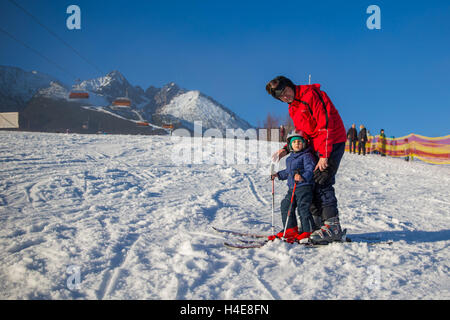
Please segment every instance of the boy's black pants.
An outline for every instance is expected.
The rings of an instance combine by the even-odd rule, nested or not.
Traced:
[[[301,232],[313,232],[315,229],[314,221],[310,211],[310,207],[312,202],[313,194],[313,189],[311,185],[305,185],[301,186],[296,186],[295,193],[287,227],[289,229],[298,226]],[[286,224],[286,221],[291,199],[293,189],[290,189],[283,200],[281,202],[281,213],[282,217],[283,229]],[[300,227],[298,224],[297,217],[300,223]]]

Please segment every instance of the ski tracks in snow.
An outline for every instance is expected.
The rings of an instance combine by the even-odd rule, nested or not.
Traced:
[[[254,180],[250,175],[246,174],[244,174],[245,177],[248,181],[248,188],[250,191],[250,192],[255,198],[263,207],[269,204],[269,203],[265,198],[261,196],[260,192],[259,192]]]
[[[369,246],[360,243],[338,244],[318,249],[310,249],[272,241],[260,249],[234,250],[223,248],[223,235],[214,234],[210,225],[267,234],[271,226],[271,180],[253,165],[173,164],[170,158],[172,144],[169,137],[66,135],[26,133],[2,133],[0,137],[10,153],[1,157],[0,182],[0,272],[1,298],[111,299],[336,299],[448,297],[448,244],[450,224],[448,218],[448,189],[435,187],[448,184],[450,179],[445,168],[417,163],[405,164],[402,160],[369,156],[345,155],[338,174],[336,188],[342,225],[351,233],[364,237],[396,240],[391,247]],[[80,266],[81,284],[79,291],[68,290],[66,268],[71,265]],[[280,224],[279,204],[287,189],[285,182],[275,181],[275,223]],[[377,291],[363,285],[375,270],[381,276]]]
[[[127,259],[133,252],[134,246],[139,239],[139,234],[135,233],[128,233],[125,237],[119,240],[117,245],[113,249],[114,255],[111,260],[111,265],[109,269],[104,272],[103,279],[97,294],[97,298],[100,299],[111,298],[114,291],[119,281],[121,276],[125,274],[127,269]]]

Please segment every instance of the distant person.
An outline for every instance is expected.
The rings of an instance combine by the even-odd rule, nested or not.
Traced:
[[[395,136],[391,136],[391,145],[390,149],[391,155],[396,155],[397,147],[397,139],[396,141]]]
[[[366,153],[366,144],[368,140],[366,130],[366,128],[361,123],[360,127],[360,131],[358,135],[358,155],[360,155],[362,150],[364,157]]]
[[[386,156],[386,138],[385,134],[384,129],[381,129],[380,131],[380,135],[379,139],[380,139],[379,143],[380,147],[380,155],[382,156]]]
[[[354,155],[356,152],[356,142],[358,138],[358,134],[354,123],[351,127],[347,132],[347,138],[349,142],[350,148],[350,153],[352,153],[352,148]]]
[[[405,161],[413,161],[413,157],[414,158],[408,138],[406,138],[404,139],[405,147]]]
[[[296,85],[289,79],[283,76],[279,76],[266,83],[266,91],[274,98],[289,105],[289,114],[292,120],[296,131],[302,131],[306,136],[318,161],[314,169],[314,179],[316,183],[314,187],[314,195],[311,210],[315,224],[319,229],[313,232],[309,239],[316,243],[327,243],[335,241],[341,241],[343,235],[339,219],[339,214],[337,200],[334,189],[335,177],[345,150],[346,134],[345,128],[339,113],[326,93],[320,89],[320,84],[304,85]],[[285,146],[274,154],[274,158],[280,159],[289,153],[289,149]]]
[[[368,144],[368,148],[367,153],[369,154],[373,153],[373,138],[371,134],[370,130],[367,129]]]

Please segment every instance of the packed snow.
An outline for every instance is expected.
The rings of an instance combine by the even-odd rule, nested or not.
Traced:
[[[180,141],[167,136],[88,135],[4,132],[0,134],[0,299],[388,299],[449,299],[450,167],[369,155],[345,154],[337,178],[336,188],[342,225],[350,236],[368,239],[393,240],[393,244],[344,243],[312,248],[276,241],[257,249],[228,249],[222,245],[227,236],[213,232],[212,226],[266,234],[271,233],[271,183],[269,179],[270,151],[259,153],[259,163],[204,161],[215,159],[206,153],[199,164],[174,163],[174,151]],[[275,181],[275,211],[276,231],[280,230],[279,204],[288,189],[285,182]],[[217,150],[210,145],[223,140],[205,139],[193,143],[189,150]],[[266,142],[249,141],[249,151],[270,149]]]

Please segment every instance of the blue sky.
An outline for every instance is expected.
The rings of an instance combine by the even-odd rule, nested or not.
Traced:
[[[0,5],[0,27],[34,48],[81,79],[95,78],[117,69],[133,84],[146,88],[151,85],[160,86],[173,81],[183,88],[200,91],[211,96],[254,125],[262,123],[268,112],[284,118],[287,114],[287,105],[272,99],[264,90],[266,82],[278,75],[285,75],[298,84],[306,84],[311,73],[313,83],[320,83],[338,109],[347,128],[353,123],[364,124],[374,134],[383,128],[388,136],[402,136],[412,132],[429,136],[450,135],[450,1],[283,1],[225,1],[203,0],[165,1],[84,1],[15,0],[102,70],[102,74],[76,55],[20,10],[7,0],[1,0]],[[38,70],[52,75],[69,84],[73,78],[0,32],[0,64],[17,66],[27,70]],[[76,3],[81,9],[81,30],[68,30],[66,26],[66,7]],[[367,7],[373,3],[381,8],[381,30],[370,30],[366,27]]]

